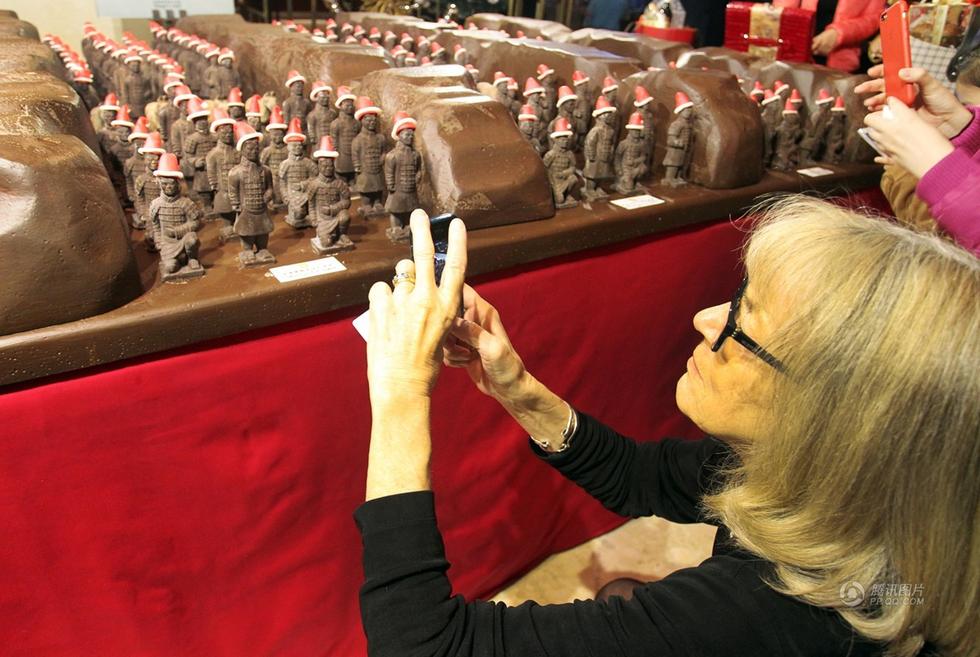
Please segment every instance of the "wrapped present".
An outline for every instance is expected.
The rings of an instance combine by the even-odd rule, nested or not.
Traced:
[[[812,62],[811,43],[814,35],[815,12],[809,9],[776,6],[765,3],[741,2],[731,2],[726,5],[725,46],[740,51],[768,60],[776,59],[799,62]]]
[[[945,47],[959,47],[970,21],[972,12],[977,10],[973,4],[960,2],[951,3],[927,2],[910,5],[909,10],[910,35],[928,43]]]

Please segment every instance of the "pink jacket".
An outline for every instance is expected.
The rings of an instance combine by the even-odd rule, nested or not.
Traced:
[[[829,67],[853,73],[858,67],[860,62],[860,50],[863,42],[878,32],[880,15],[886,6],[884,0],[839,0],[832,22],[826,28],[833,29],[838,33],[837,44],[826,59]]]
[[[975,117],[961,134],[951,140],[956,149],[925,173],[916,186],[917,194],[928,206],[938,225],[950,235],[959,244],[980,257],[980,107],[970,107]]]

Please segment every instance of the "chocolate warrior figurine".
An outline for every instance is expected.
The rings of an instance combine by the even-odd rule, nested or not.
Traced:
[[[384,207],[390,214],[390,228],[385,232],[392,242],[404,242],[409,240],[410,234],[408,223],[411,212],[418,207],[417,191],[422,172],[421,158],[414,146],[414,138],[417,122],[404,111],[400,111],[395,114],[391,136],[397,142],[394,148],[385,155],[384,163],[385,177],[389,193]]]
[[[150,84],[141,71],[142,59],[136,50],[130,50],[124,60],[126,70],[121,76],[120,94],[122,102],[128,104],[134,115],[144,115],[146,103],[152,100],[152,92]]]
[[[311,241],[312,249],[319,255],[326,255],[354,249],[354,244],[347,235],[349,223],[350,191],[346,182],[335,175],[334,163],[339,154],[334,147],[333,140],[328,134],[321,138],[319,147],[313,154],[318,170],[318,175],[306,184],[310,212],[317,234]]]
[[[661,182],[666,185],[677,186],[685,183],[688,175],[694,137],[692,124],[693,116],[693,103],[684,92],[676,92],[674,113],[676,117],[669,126],[666,142],[666,151],[663,163],[665,168],[665,175]]]
[[[612,76],[606,76],[603,81],[602,94],[606,99],[610,105],[614,106],[616,105],[618,90],[618,82]]]
[[[626,126],[627,136],[617,146],[615,157],[615,168],[617,176],[616,190],[622,194],[629,194],[643,188],[638,185],[638,180],[648,175],[650,157],[648,140],[644,137],[645,128],[643,115],[639,112],[632,113]]]
[[[347,86],[339,86],[338,91],[338,97],[335,104],[339,111],[339,116],[330,124],[330,134],[339,154],[335,164],[336,172],[350,185],[353,181],[355,173],[351,150],[353,139],[359,133],[361,126],[354,116],[355,110],[354,103],[356,98]]]
[[[205,51],[204,55],[206,61],[201,78],[202,78],[202,88],[200,91],[204,92],[209,99],[218,99],[224,97],[218,93],[218,71],[221,67],[218,63],[217,59],[221,52],[221,48],[211,43]],[[233,86],[240,86],[240,84],[232,85]]]
[[[169,133],[169,139],[166,143],[168,151],[176,154],[180,157],[185,136],[191,131],[192,127],[190,122],[187,118],[187,105],[191,98],[196,97],[186,85],[181,85],[176,90],[176,94],[174,98],[174,103],[177,110],[176,119],[170,124]]]
[[[316,165],[306,155],[306,137],[300,130],[300,123],[298,118],[294,117],[290,122],[285,138],[289,153],[287,159],[282,162],[277,172],[284,195],[288,205],[286,223],[294,228],[299,229],[311,226],[308,216],[308,199],[304,189],[305,183],[316,174]]]
[[[548,128],[549,142],[551,138],[550,135],[556,131],[556,126],[559,119],[564,118],[567,123],[567,129],[573,132],[569,140],[569,147],[574,150],[577,146],[578,142],[574,113],[577,97],[570,87],[564,85],[559,88],[557,103],[558,116],[552,120]]]
[[[799,155],[799,142],[802,136],[801,122],[799,114],[791,100],[787,100],[782,115],[782,121],[777,129],[774,161],[773,168],[780,171],[788,172],[793,171],[797,164]]]
[[[201,212],[197,204],[188,198],[182,196],[180,181],[183,177],[176,155],[165,152],[160,158],[159,165],[152,175],[157,178],[161,194],[149,204],[149,221],[155,236],[155,243],[160,253],[159,269],[162,281],[166,282],[203,276],[205,272],[198,259],[200,241],[197,234],[201,224]]]
[[[581,148],[590,126],[591,112],[595,102],[594,95],[589,84],[591,78],[581,71],[575,70],[573,74],[573,85],[577,98],[574,109],[575,123],[575,131],[578,143],[575,148]]]
[[[157,111],[156,115],[158,128],[165,143],[170,140],[170,132],[172,124],[180,117],[180,110],[175,106],[174,99],[176,98],[177,90],[182,84],[182,79],[169,73],[163,82],[163,90],[166,97],[166,101],[161,101],[157,103]]]
[[[193,131],[184,138],[182,149],[182,178],[188,181],[191,200],[198,202],[206,214],[211,214],[213,193],[207,176],[206,165],[206,158],[216,144],[217,139],[209,128],[209,111],[198,97],[194,97],[187,103],[188,119],[192,125]]]
[[[210,188],[213,193],[213,211],[223,223],[219,236],[220,241],[225,242],[234,236],[233,223],[235,219],[235,211],[229,198],[228,177],[230,170],[240,162],[240,154],[235,148],[234,122],[222,108],[215,108],[210,130],[216,135],[217,143],[206,157],[206,169]]]
[[[272,200],[272,175],[268,168],[259,163],[261,135],[245,122],[235,123],[236,150],[241,153],[241,161],[228,173],[228,197],[236,216],[234,231],[241,239],[242,249],[239,255],[240,266],[244,268],[275,263],[277,258],[268,250],[269,235],[274,227],[267,208]]]
[[[804,164],[811,164],[817,162],[822,155],[830,123],[830,107],[835,98],[825,89],[820,89],[818,97],[816,101],[817,109],[810,115],[808,125],[800,145],[800,162]]]
[[[551,149],[544,155],[543,161],[548,173],[549,180],[552,190],[555,204],[558,209],[574,207],[579,203],[570,195],[576,180],[575,169],[575,157],[569,146],[574,136],[569,120],[563,116],[559,116],[553,123],[553,127],[549,136],[552,143]]]
[[[586,137],[584,144],[585,165],[583,169],[583,176],[585,180],[583,195],[588,200],[602,199],[609,195],[600,187],[600,183],[614,178],[614,159],[616,148],[616,107],[609,103],[605,96],[598,96],[592,115],[596,121]]]
[[[538,120],[534,125],[536,131],[535,135],[540,143],[546,143],[547,139],[547,125],[544,102],[545,90],[534,78],[529,77],[526,81],[523,94],[526,100],[525,107],[530,106]],[[538,152],[543,152],[543,147]]]
[[[330,125],[337,116],[337,112],[332,106],[332,96],[333,90],[331,86],[322,81],[318,80],[313,85],[310,96],[315,105],[306,118],[309,141],[314,145],[319,144],[323,136],[329,134]]]
[[[149,130],[146,117],[139,117],[133,130],[128,137],[134,154],[124,162],[123,171],[125,177],[128,197],[134,208],[132,216],[132,224],[134,228],[143,229],[143,219],[139,215],[136,204],[135,180],[145,169],[145,161],[141,150],[149,134]]]
[[[312,102],[304,94],[306,79],[297,70],[290,70],[285,85],[290,90],[290,96],[281,104],[286,125],[291,125],[293,118],[299,118],[302,133],[306,134],[307,130],[306,121],[307,116],[313,108]]]
[[[263,133],[262,115],[261,96],[254,94],[247,99],[245,106],[245,121],[255,130],[261,134]],[[264,147],[265,145],[266,137],[264,134],[259,143]]]
[[[765,90],[763,99],[761,103],[762,120],[764,131],[764,139],[763,164],[766,168],[770,167],[775,151],[775,146],[776,132],[781,119],[780,104],[781,97],[770,90]]]
[[[554,69],[544,64],[539,64],[536,69],[536,79],[541,84],[545,91],[542,101],[542,105],[544,112],[543,120],[549,123],[554,120],[556,113],[556,105],[558,94],[556,78]]]
[[[826,146],[824,154],[823,161],[833,164],[839,164],[842,159],[846,141],[847,119],[843,96],[838,96],[831,110],[830,124],[827,134]]]
[[[507,85],[511,78],[499,70],[494,73],[493,85],[496,93],[495,99],[502,104],[510,111],[511,106],[510,99],[507,90]]]
[[[274,106],[270,115],[270,121],[266,127],[268,144],[260,153],[260,162],[273,172],[273,188],[274,210],[281,210],[285,205],[284,196],[282,192],[281,182],[278,174],[281,163],[288,157],[288,147],[283,138],[288,126],[284,123],[280,107]]]
[[[634,90],[634,99],[633,104],[642,117],[643,128],[642,132],[644,139],[647,143],[648,163],[648,171],[652,164],[655,142],[655,117],[653,111],[653,98],[645,87],[637,85]]]
[[[523,105],[519,97],[520,90],[518,82],[514,79],[510,78],[507,84],[507,95],[510,102],[509,107],[512,117],[516,122]]]
[[[385,183],[383,168],[384,155],[387,149],[387,138],[379,131],[380,109],[373,104],[370,98],[362,96],[357,99],[357,107],[354,117],[361,123],[361,130],[353,139],[351,149],[353,165],[356,173],[355,188],[361,196],[361,204],[358,212],[362,217],[379,216],[386,214],[383,202]]]
[[[108,172],[122,202],[127,205],[129,196],[124,172],[124,164],[133,155],[133,148],[129,138],[134,126],[127,104],[123,106],[110,124],[111,133],[107,134],[105,144],[108,166]]]
[[[101,126],[97,133],[98,142],[104,153],[108,153],[109,149],[109,144],[116,136],[115,131],[111,125],[120,109],[118,99],[116,94],[110,92],[105,97],[101,105],[99,105],[99,117],[101,122]]]
[[[245,105],[243,101],[241,89],[237,87],[233,87],[228,94],[226,105],[230,118],[237,122],[245,119]]]
[[[529,103],[521,107],[521,112],[518,116],[518,127],[520,132],[531,145],[537,154],[541,155],[545,153],[545,148],[538,137],[538,127],[539,119],[537,114]]]
[[[144,231],[144,242],[148,251],[155,251],[155,236],[152,224],[149,220],[149,204],[161,194],[158,180],[153,174],[157,167],[161,156],[166,152],[163,147],[161,138],[158,132],[152,132],[147,138],[141,150],[145,163],[145,171],[137,177],[134,183],[136,212],[141,219]]]
[[[225,98],[230,93],[232,88],[241,87],[241,78],[235,64],[235,56],[234,52],[226,48],[222,48],[218,57],[218,66],[213,73],[213,77],[209,82],[214,92],[214,98]]]

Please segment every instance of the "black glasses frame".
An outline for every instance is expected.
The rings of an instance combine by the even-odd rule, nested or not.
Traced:
[[[748,285],[748,277],[745,276],[732,299],[725,327],[720,334],[711,348],[713,352],[719,351],[726,340],[730,337],[778,371],[784,372],[785,368],[781,361],[763,348],[754,340],[743,332],[737,324],[736,319],[743,295]]]

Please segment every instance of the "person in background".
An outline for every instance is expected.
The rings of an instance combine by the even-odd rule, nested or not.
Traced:
[[[921,68],[907,68],[899,71],[902,80],[918,85],[919,105],[917,109],[910,108],[894,97],[885,98],[882,66],[875,66],[867,72],[873,79],[855,87],[855,93],[874,94],[864,102],[871,111],[864,119],[871,137],[878,143],[883,155],[876,158],[876,162],[888,165],[897,165],[909,172],[917,181],[916,194],[927,206],[938,227],[947,233],[958,243],[980,257],[980,126],[980,107],[963,105],[957,97]],[[976,92],[970,89],[967,94],[973,96]]]
[[[584,27],[613,30],[618,31],[622,29],[623,21],[629,6],[628,0],[589,0],[584,17]]]
[[[813,38],[811,49],[818,63],[824,63],[829,67],[848,72],[853,72],[859,69],[864,44],[878,32],[879,18],[885,7],[885,0],[837,0],[832,21],[824,26],[822,22],[834,4],[833,0],[819,0],[816,4],[817,19],[816,24],[817,35]],[[802,6],[807,9],[807,3],[803,2]]]

